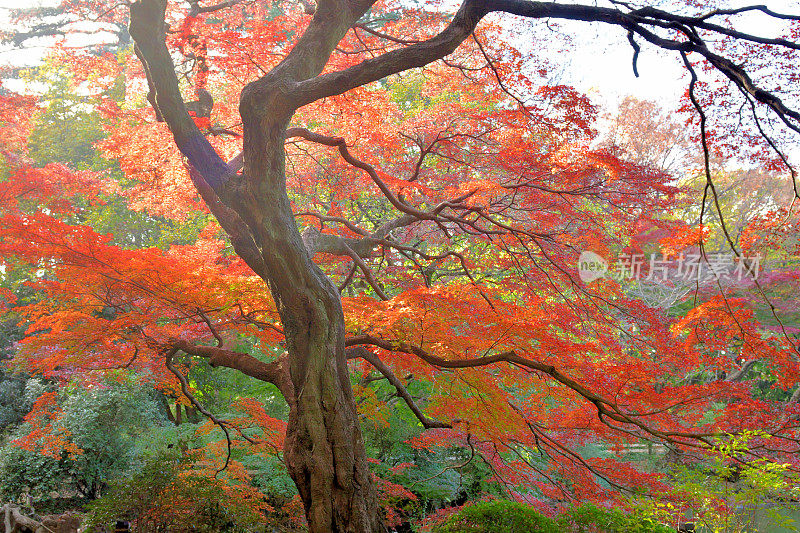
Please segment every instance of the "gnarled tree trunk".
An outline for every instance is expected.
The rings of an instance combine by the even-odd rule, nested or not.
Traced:
[[[244,128],[244,178],[249,181],[244,188],[227,188],[224,193],[239,213],[247,214],[245,220],[262,248],[268,282],[282,320],[289,359],[288,370],[293,392],[289,399],[290,413],[285,445],[286,464],[303,500],[311,531],[374,532],[383,531],[374,488],[367,463],[344,352],[344,320],[338,291],[311,259],[298,232],[285,190],[284,155],[283,147],[289,115],[280,120],[281,105],[265,110],[259,108],[265,93],[274,92],[273,102],[279,100],[280,84],[257,83],[244,90],[240,107]],[[244,192],[255,189],[256,195]]]
[[[279,368],[285,375],[262,377],[278,384],[291,407],[285,444],[285,461],[305,506],[310,532],[372,533],[385,531],[368,465],[346,365],[343,315],[338,291],[311,259],[298,232],[286,190],[284,141],[289,121],[300,103],[291,100],[291,85],[320,74],[337,42],[367,8],[356,2],[319,3],[313,22],[286,59],[266,76],[248,85],[242,92],[240,108],[244,128],[243,173],[222,161],[190,119],[180,94],[172,62],[165,44],[165,0],[141,0],[131,6],[131,34],[146,71],[157,116],[166,121],[181,152],[187,157],[197,187],[224,229],[230,234],[236,251],[269,286],[279,312],[285,332],[288,364]],[[257,368],[248,373],[260,378]]]

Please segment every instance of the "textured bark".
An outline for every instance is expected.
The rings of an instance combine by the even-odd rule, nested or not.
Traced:
[[[142,0],[132,6],[131,32],[137,44],[137,52],[146,69],[158,115],[166,121],[182,153],[187,157],[193,180],[216,217],[231,236],[238,253],[269,285],[283,324],[288,355],[286,363],[270,367],[225,350],[183,345],[175,347],[211,359],[212,364],[234,367],[255,378],[273,382],[281,388],[290,408],[284,458],[304,503],[310,531],[317,533],[341,532],[366,533],[385,531],[367,462],[344,354],[344,322],[338,290],[312,261],[295,224],[286,191],[283,147],[288,123],[298,104],[289,98],[286,85],[319,75],[335,45],[367,6],[319,2],[314,20],[288,57],[268,75],[244,88],[240,105],[244,129],[243,171],[241,175],[219,158],[188,117],[164,40],[164,0]]]
[[[373,532],[382,530],[375,492],[367,465],[344,353],[344,321],[338,291],[312,261],[297,230],[285,191],[283,143],[288,116],[276,125],[264,119],[257,105],[268,86],[263,84],[243,93],[241,108],[245,134],[244,155],[244,186],[228,187],[224,196],[235,205],[261,245],[268,275],[267,280],[281,316],[289,358],[289,374],[295,395],[289,399],[290,411],[285,446],[285,457],[287,466],[304,502],[311,532]]]

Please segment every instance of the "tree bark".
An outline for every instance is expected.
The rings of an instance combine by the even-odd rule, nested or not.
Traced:
[[[294,393],[288,400],[290,409],[285,446],[285,458],[289,472],[298,487],[312,532],[372,532],[383,531],[374,487],[368,467],[344,353],[344,320],[338,291],[311,259],[298,232],[285,189],[284,149],[285,132],[292,110],[291,106],[283,109],[284,120],[273,121],[282,106],[276,105],[265,114],[259,107],[266,92],[275,95],[267,99],[279,103],[281,85],[261,83],[250,87],[243,93],[240,108],[244,129],[244,187],[227,188],[227,199],[243,217],[260,245],[268,274],[266,278],[282,320],[289,359],[288,367]]]
[[[349,378],[344,347],[344,322],[339,293],[324,273],[313,262],[298,231],[286,190],[284,141],[288,124],[298,105],[291,100],[287,86],[320,73],[335,45],[367,6],[349,5],[346,10],[336,2],[319,2],[313,21],[287,58],[270,73],[244,88],[239,105],[244,127],[243,172],[239,174],[221,160],[189,118],[179,91],[175,72],[165,43],[164,0],[141,0],[131,6],[131,32],[147,74],[158,116],[167,122],[181,152],[187,157],[193,177],[209,207],[230,235],[239,254],[269,286],[282,321],[285,335],[290,386],[279,382],[290,408],[284,454],[285,462],[301,496],[311,533],[373,533],[385,531],[368,465]],[[223,202],[215,205],[214,194]]]

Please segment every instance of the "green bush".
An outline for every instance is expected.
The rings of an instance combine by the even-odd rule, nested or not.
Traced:
[[[46,498],[49,493],[61,489],[72,465],[70,460],[66,458],[56,458],[31,451],[9,444],[0,447],[0,500],[21,502],[25,493],[35,500]]]
[[[675,530],[637,514],[626,514],[618,509],[602,509],[590,504],[585,504],[580,506],[572,508],[559,516],[556,522],[559,531],[567,533],[669,533]]]
[[[497,501],[477,503],[464,508],[433,528],[433,533],[557,533],[559,530],[553,520],[541,514],[528,505],[507,501]]]
[[[25,493],[35,499],[47,499],[51,491],[75,490],[85,499],[94,499],[100,495],[108,480],[129,471],[137,461],[137,442],[142,434],[167,423],[159,411],[150,387],[138,384],[132,377],[120,374],[117,379],[113,377],[95,388],[64,387],[61,391],[58,401],[61,411],[46,421],[54,426],[50,431],[67,436],[69,443],[79,449],[80,453],[71,455],[66,452],[45,454],[41,451],[51,435],[45,433],[34,442],[32,447],[23,448],[14,442],[32,433],[34,427],[28,422],[24,422],[11,433],[7,442],[0,444],[0,499],[18,501]],[[36,384],[34,379],[27,383],[37,397],[44,389],[30,386]]]

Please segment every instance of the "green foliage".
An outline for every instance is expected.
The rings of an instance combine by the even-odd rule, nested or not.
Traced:
[[[560,531],[566,533],[671,533],[673,529],[644,516],[639,513],[627,514],[618,509],[603,509],[590,504],[585,504],[570,509],[558,517],[556,522]]]
[[[32,378],[23,372],[15,372],[11,363],[8,368],[4,365],[13,358],[15,343],[22,339],[27,325],[14,314],[13,309],[16,305],[31,303],[36,300],[36,293],[26,283],[34,276],[31,272],[30,265],[21,265],[9,258],[4,258],[3,266],[0,270],[0,288],[9,291],[17,301],[9,303],[11,310],[4,315],[0,321],[0,434],[8,432],[22,422],[23,418],[30,410],[35,399],[45,392],[46,384],[39,378]],[[4,298],[0,296],[0,307],[3,303]]]
[[[29,155],[38,167],[53,162],[66,163],[76,169],[100,170],[109,164],[98,157],[92,144],[103,137],[100,117],[75,90],[72,75],[65,64],[59,62],[55,59],[50,59],[40,67],[29,72],[27,81],[32,84],[43,85],[44,89],[41,99],[46,105],[41,114],[34,120],[35,126],[29,138]]]
[[[145,532],[192,531],[199,533],[224,531],[228,532],[251,531],[264,520],[259,510],[262,502],[255,502],[249,493],[232,491],[224,480],[185,470],[189,465],[186,457],[175,451],[151,457],[141,470],[113,482],[104,496],[89,505],[90,511],[86,521],[87,527],[98,528],[106,526],[121,518],[133,521],[136,530]]]
[[[135,464],[137,453],[136,440],[139,435],[165,422],[153,397],[152,389],[136,383],[133,379],[120,375],[118,381],[112,377],[107,383],[90,389],[70,388],[64,390],[60,402],[63,413],[56,423],[59,432],[69,436],[69,442],[79,449],[80,453],[43,454],[40,449],[49,435],[43,435],[32,449],[27,449],[12,441],[31,432],[31,423],[24,423],[12,434],[12,438],[0,450],[0,493],[6,498],[16,500],[26,493],[36,498],[46,498],[49,492],[66,488],[78,491],[85,498],[96,498],[110,479],[128,470]],[[35,399],[43,390],[30,391],[28,396]],[[36,389],[35,382],[31,382],[31,388]]]
[[[252,379],[235,370],[223,368],[213,368],[204,360],[193,360],[188,376],[196,398],[208,409],[221,417],[228,418],[241,417],[243,413],[231,408],[243,397],[256,398],[263,403],[266,415],[279,419],[286,419],[288,415],[288,407],[277,387],[273,384]],[[251,483],[269,497],[270,504],[279,507],[284,505],[297,495],[297,488],[287,472],[286,465],[278,456],[244,452],[234,448],[232,457],[246,468],[251,478]],[[206,446],[220,438],[219,432],[217,431],[204,438],[195,437],[194,447]],[[253,350],[252,346],[242,342],[235,349],[263,359],[264,355]]]
[[[14,375],[6,372],[0,369],[0,430],[21,422],[23,417],[30,409],[30,405],[25,402],[24,393],[26,382],[25,376],[19,375]]]
[[[557,533],[559,530],[553,520],[539,513],[529,506],[524,504],[499,500],[490,502],[482,502],[468,506],[448,518],[442,523],[433,528],[433,533]]]
[[[752,531],[761,531],[763,527],[780,527],[787,531],[798,531],[789,515],[797,511],[800,498],[800,477],[790,469],[790,465],[778,463],[767,458],[754,458],[749,453],[750,447],[762,447],[770,436],[760,431],[752,431],[733,436],[719,442],[709,461],[696,465],[679,467],[674,470],[672,489],[660,500],[644,500],[639,503],[640,508],[651,517],[664,522],[675,522],[675,516],[691,515],[699,530],[711,533],[740,533]]]
[[[183,360],[179,354],[176,361],[185,362],[190,367],[188,377],[196,398],[209,410],[219,413],[228,413],[232,404],[243,397],[257,398],[264,404],[268,415],[277,418],[284,419],[288,418],[288,408],[280,392],[273,384],[255,380],[235,370],[224,368],[214,368],[207,361],[187,358]],[[264,354],[260,353],[245,339],[239,339],[238,344],[233,344],[231,349],[245,353],[265,361],[280,355],[279,351]]]
[[[26,375],[9,373],[0,369],[0,430],[18,425],[30,410],[34,402],[41,394],[45,392],[48,386],[45,382],[38,378],[30,378]]]
[[[143,212],[133,211],[126,206],[124,201],[118,197],[104,197],[104,201],[85,205],[81,214],[81,222],[92,227],[100,234],[112,234],[114,243],[126,248],[135,249],[153,247],[165,249],[172,245],[186,245],[196,241],[201,230],[207,225],[209,218],[205,215],[189,217],[182,222],[151,216]]]
[[[70,460],[66,457],[57,458],[39,453],[33,452],[11,444],[7,444],[0,449],[0,495],[3,500],[22,501],[25,493],[34,499],[43,499],[52,491],[56,491],[65,485],[65,475],[71,471]]]
[[[41,101],[46,105],[33,120],[34,126],[29,139],[29,154],[35,165],[43,167],[51,163],[62,163],[76,170],[103,171],[109,179],[117,180],[123,187],[130,186],[117,164],[102,157],[95,148],[95,143],[104,137],[101,116],[94,107],[94,102],[81,95],[67,66],[51,58],[41,66],[27,72],[27,81],[33,85],[42,87]],[[184,245],[195,241],[208,220],[206,214],[189,217],[183,222],[153,216],[129,209],[124,198],[113,195],[103,195],[99,198],[79,200],[81,211],[73,222],[89,225],[102,234],[113,233],[115,243],[124,247],[135,248],[159,247],[166,248],[173,244]],[[118,100],[123,97],[124,80],[120,78],[121,87],[114,87],[108,95]]]
[[[240,459],[242,463],[252,474],[253,482],[259,489],[270,497],[272,501],[284,504],[292,499],[297,493],[297,489],[287,472],[285,464],[276,456],[267,457],[259,456],[245,456]]]
[[[488,466],[467,447],[445,445],[424,447],[415,446],[412,442],[424,432],[419,421],[403,402],[394,404],[391,409],[382,408],[396,396],[396,389],[384,380],[375,380],[366,384],[354,379],[354,389],[359,400],[361,412],[368,414],[361,425],[368,454],[379,461],[372,468],[379,478],[404,486],[418,498],[413,502],[406,502],[405,515],[421,517],[442,506],[477,500],[487,496],[502,497],[502,490],[497,483],[491,483],[492,473]],[[418,398],[425,398],[431,395],[430,384],[422,380],[409,380],[407,387],[411,395]]]
[[[126,380],[102,388],[91,390],[77,390],[71,393],[63,405],[64,412],[63,423],[71,434],[73,442],[84,452],[74,459],[74,468],[79,489],[86,497],[94,497],[107,480],[120,472],[124,472],[134,460],[135,435],[158,423],[161,419],[157,405],[148,390],[133,381]]]

